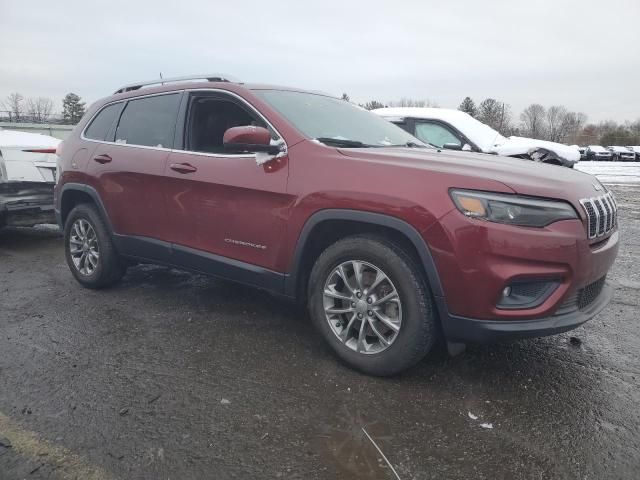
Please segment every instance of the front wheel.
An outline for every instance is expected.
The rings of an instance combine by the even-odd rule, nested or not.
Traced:
[[[310,314],[316,326],[340,358],[350,366],[368,374],[384,376],[398,373],[417,363],[432,349],[437,337],[435,310],[428,287],[420,270],[413,259],[395,244],[383,238],[360,236],[354,236],[338,241],[323,252],[315,263],[310,276],[308,297]]]
[[[126,265],[117,253],[113,245],[108,231],[99,213],[93,205],[85,204],[79,204],[69,214],[65,222],[64,237],[66,259],[71,272],[79,283],[85,287],[96,289],[109,286],[119,281],[126,271]]]

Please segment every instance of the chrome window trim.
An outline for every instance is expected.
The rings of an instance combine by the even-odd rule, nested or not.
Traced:
[[[161,147],[157,147],[140,145],[124,143],[120,143],[115,141],[102,141],[89,138],[85,136],[86,131],[89,127],[97,115],[109,106],[121,103],[126,103],[131,100],[135,100],[150,97],[184,93],[184,90],[175,90],[175,91],[155,93],[132,97],[124,99],[116,100],[106,103],[92,116],[83,129],[80,136],[81,139],[89,142],[112,145],[125,146],[163,151],[172,151],[173,149]],[[124,112],[124,109],[121,114]]]
[[[217,158],[255,158],[257,153],[241,154],[223,154],[200,152],[171,148],[157,147],[107,141],[103,141],[87,138],[85,135],[86,130],[91,124],[96,116],[107,107],[119,103],[125,103],[132,100],[136,100],[149,97],[182,93],[201,92],[212,92],[226,94],[235,98],[245,105],[268,125],[277,135],[282,140],[284,147],[283,153],[288,153],[288,146],[282,134],[252,105],[242,97],[234,92],[217,88],[196,88],[192,89],[184,88],[186,89],[175,90],[129,97],[125,99],[119,99],[104,104],[89,120],[83,129],[80,136],[82,140],[94,143],[146,149],[179,153]]]

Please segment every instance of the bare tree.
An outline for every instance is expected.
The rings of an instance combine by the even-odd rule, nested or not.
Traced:
[[[403,97],[398,101],[393,101],[389,102],[389,106],[394,107],[434,107],[436,108],[440,106],[437,103],[427,99],[420,100]]]
[[[522,126],[523,134],[534,139],[543,139],[546,133],[547,126],[546,125],[546,117],[545,119],[546,112],[545,108],[539,104],[531,104],[521,113],[520,118],[522,122]]]
[[[52,113],[54,104],[52,100],[45,97],[27,98],[27,112],[33,122],[38,123],[44,123]]]
[[[15,92],[8,95],[4,101],[3,100],[2,105],[9,113],[10,117],[10,121],[20,121],[23,115],[24,109],[24,97],[19,93]]]
[[[547,123],[547,139],[554,142],[561,142],[564,135],[563,126],[567,112],[566,108],[562,106],[552,106],[547,109],[546,117]]]
[[[382,108],[386,107],[385,106],[384,104],[376,100],[374,100],[367,102],[363,107],[367,110],[372,110]]]
[[[578,112],[567,112],[563,119],[562,119],[560,131],[560,141],[575,144],[573,143],[578,143],[579,133],[586,123],[587,117],[584,113]]]

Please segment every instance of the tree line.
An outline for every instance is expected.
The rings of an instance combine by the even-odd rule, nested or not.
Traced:
[[[457,108],[484,123],[506,136],[520,136],[568,144],[587,145],[640,145],[640,118],[633,122],[620,123],[613,121],[607,121],[589,124],[587,115],[581,112],[574,112],[561,105],[546,107],[537,103],[531,104],[515,117],[509,104],[494,98],[483,99],[478,105],[471,97],[466,96]],[[387,107],[439,107],[434,101],[403,98],[398,101],[383,103],[376,99],[359,105],[368,110]],[[343,94],[343,98],[348,98],[348,94]]]
[[[4,100],[0,102],[0,116],[12,122],[51,123],[68,124],[73,125],[79,122],[85,112],[85,102],[82,101],[81,97],[74,93],[68,93],[62,100],[62,109],[61,114],[54,114],[54,101],[47,97],[32,97],[26,98],[17,91],[8,95]]]
[[[563,143],[583,145],[640,145],[640,118],[634,122],[619,123],[614,121],[607,121],[596,123],[587,123],[587,116],[581,112],[573,112],[560,105],[546,107],[537,103],[531,104],[522,111],[518,117],[514,118],[510,105],[495,98],[486,98],[477,105],[472,98],[467,96],[463,99],[458,108],[506,136],[515,135]],[[8,95],[0,104],[0,117],[12,122],[57,123],[74,125],[79,122],[85,112],[85,103],[76,93],[68,93],[62,100],[62,114],[54,114],[54,101],[46,97],[34,97],[26,98],[21,94],[16,92]],[[383,103],[377,100],[372,100],[360,106],[368,110],[386,107],[438,107],[437,103],[427,99],[415,99],[403,97],[399,100]],[[343,92],[342,99],[350,102],[348,94]]]

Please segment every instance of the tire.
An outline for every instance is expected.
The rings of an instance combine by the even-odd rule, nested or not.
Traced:
[[[351,367],[364,373],[377,376],[387,376],[396,374],[414,365],[427,355],[433,347],[438,337],[437,318],[430,290],[423,275],[413,259],[394,243],[381,237],[367,236],[352,236],[341,240],[328,247],[317,259],[311,273],[308,286],[308,307],[313,323],[342,361]],[[397,298],[373,307],[366,306],[366,302],[374,299],[372,305],[391,295],[394,289],[397,293]],[[374,285],[373,278],[378,278],[379,271],[387,278],[368,292],[366,287]],[[353,261],[359,264],[362,281],[358,289]],[[389,319],[399,319],[399,327],[397,331],[387,327]],[[343,307],[352,311],[342,314],[326,313],[325,309],[340,311]],[[346,284],[338,270],[341,265],[350,284]],[[353,297],[349,300],[334,298],[336,293]],[[357,292],[365,293],[359,301],[356,297]],[[364,331],[364,343],[359,341]],[[381,338],[380,332],[387,343],[386,347]],[[357,318],[358,312],[363,316],[362,320]],[[356,293],[351,293],[352,283]],[[363,309],[379,309],[373,311]]]
[[[126,264],[119,256],[114,247],[108,230],[101,216],[92,204],[78,204],[69,214],[65,222],[64,235],[65,254],[68,266],[78,282],[86,288],[97,289],[108,287],[120,281],[126,271]],[[87,233],[83,238],[81,230],[85,230]],[[86,256],[83,264],[82,255]]]

